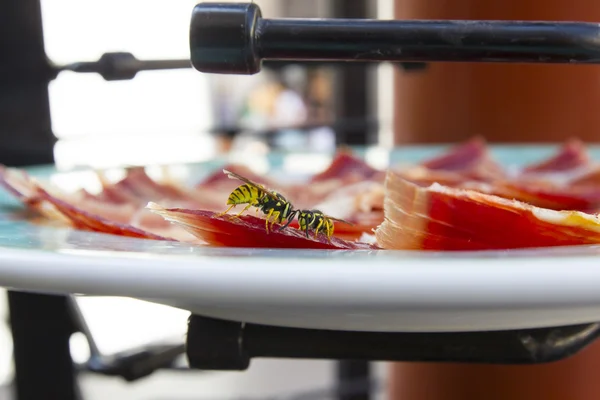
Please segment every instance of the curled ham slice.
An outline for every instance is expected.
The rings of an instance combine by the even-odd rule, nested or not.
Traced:
[[[592,215],[575,211],[557,211],[535,207],[525,203],[469,190],[451,188],[436,184],[426,187],[421,187],[410,182],[393,172],[389,172],[386,179],[385,220],[377,229],[375,233],[379,247],[387,249],[441,250],[481,250],[527,248],[573,245],[595,244],[600,243],[600,219]]]
[[[103,185],[103,190],[100,196],[105,196],[121,202],[142,203],[145,205],[148,199],[187,200],[192,200],[186,191],[168,183],[160,183],[155,181],[148,176],[143,167],[132,168],[127,170],[125,178],[114,184],[107,183],[105,179],[102,179],[102,175],[99,176]]]
[[[513,181],[497,181],[492,184],[473,182],[467,182],[457,186],[457,188],[467,189],[479,191],[483,193],[495,195],[508,199],[521,201],[537,207],[546,208],[554,210],[570,210],[588,212],[596,212],[600,206],[600,186],[587,186],[558,184],[546,181],[535,181],[525,182]]]
[[[551,173],[578,170],[589,166],[592,162],[582,142],[572,138],[562,145],[557,154],[549,158],[538,163],[535,163],[525,167],[522,172],[525,174]]]
[[[504,170],[492,157],[483,139],[477,137],[462,144],[450,148],[446,153],[424,161],[417,165],[403,168],[396,168],[392,169],[405,179],[422,186],[430,186],[433,182],[453,187],[459,186],[466,182],[491,182],[495,180],[504,178],[508,175]]]
[[[423,168],[432,171],[443,171],[447,173],[453,173],[460,174],[463,178],[467,178],[477,180],[486,180],[495,179],[506,175],[504,169],[493,159],[485,142],[482,138],[477,137],[462,144],[455,146],[445,153],[439,156],[425,161],[419,165]]]
[[[526,202],[534,206],[558,210],[573,210],[589,212],[596,212],[600,207],[600,193],[599,166],[591,160],[582,142],[575,140],[569,140],[560,148],[556,154],[538,163],[532,164],[524,168],[520,175],[510,180],[502,179],[495,181],[482,190],[486,193]],[[466,184],[461,187],[470,186]]]
[[[151,233],[127,224],[120,223],[112,221],[97,215],[92,214],[82,209],[72,205],[51,195],[42,189],[38,187],[39,200],[47,202],[56,208],[58,212],[68,219],[70,223],[75,229],[112,234],[121,236],[139,238],[159,240],[172,240],[172,239]]]
[[[574,140],[567,141],[556,154],[543,161],[528,166],[515,176],[509,176],[503,172],[491,158],[482,140],[476,139],[455,147],[447,153],[413,167],[397,171],[400,176],[409,181],[420,186],[427,187],[434,183],[455,188],[472,190],[529,203],[534,206],[556,210],[573,210],[589,212],[600,210],[600,169],[592,163],[581,142]]]
[[[15,169],[2,167],[0,171],[0,184],[19,199],[25,205],[49,220],[81,230],[112,234],[122,236],[159,240],[181,240],[198,242],[196,238],[189,235],[184,231],[178,231],[162,221],[163,227],[150,226],[151,230],[131,223],[132,217],[137,213],[139,208],[131,204],[117,204],[99,199],[84,191],[73,193],[66,193],[50,184],[38,182],[23,171]]]
[[[94,196],[88,195],[88,197],[93,197],[105,204],[125,204],[134,205],[136,209],[144,207],[148,201],[175,202],[183,204],[193,204],[197,208],[216,209],[220,208],[225,200],[222,195],[214,193],[210,188],[204,189],[187,188],[172,182],[158,182],[150,178],[146,173],[144,168],[131,168],[126,171],[126,177],[115,183],[111,183],[106,180],[101,173],[97,173],[102,185],[102,191],[98,194]]]
[[[363,160],[355,156],[349,151],[340,151],[335,156],[328,168],[320,173],[316,174],[311,178],[311,182],[317,182],[335,179],[344,181],[345,182],[356,182],[368,179],[371,179],[376,176],[384,178],[380,171],[370,166]]]

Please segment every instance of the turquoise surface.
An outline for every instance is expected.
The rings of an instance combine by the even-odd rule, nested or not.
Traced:
[[[560,145],[541,145],[530,144],[526,145],[495,145],[489,147],[494,158],[503,165],[514,165],[518,166],[538,161],[550,156],[557,151]],[[364,158],[369,151],[374,151],[389,158],[389,163],[410,163],[417,162],[430,157],[434,157],[450,147],[450,145],[438,146],[412,146],[400,147],[389,150],[378,148],[351,147],[357,156]],[[198,173],[199,179],[206,174],[234,160],[223,157],[212,160],[188,165],[191,171]],[[266,159],[271,169],[276,171],[282,167],[286,158],[291,155],[302,156],[303,153],[272,152],[266,156],[255,156]],[[42,179],[49,179],[56,171],[53,166],[37,166],[26,168],[31,174]],[[600,161],[600,145],[587,145],[586,148],[592,158]],[[79,171],[84,169],[76,169]]]

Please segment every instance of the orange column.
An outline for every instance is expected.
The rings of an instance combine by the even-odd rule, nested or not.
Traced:
[[[596,342],[571,358],[553,363],[529,366],[422,363],[400,363],[392,365],[389,400],[596,400],[600,399],[600,381],[598,377],[600,365],[600,342]]]
[[[463,140],[474,135],[483,135],[491,141],[515,142],[532,141],[557,141],[569,136],[577,136],[585,140],[596,141],[600,140],[600,66],[439,63],[431,64],[428,71],[421,73],[396,73],[396,93],[397,111],[394,119],[397,143],[418,142],[449,142]],[[450,1],[430,0],[396,0],[396,19],[472,19],[582,21],[600,22],[600,0],[454,0]]]

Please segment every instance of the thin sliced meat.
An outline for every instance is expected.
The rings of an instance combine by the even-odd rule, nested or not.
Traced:
[[[86,211],[72,205],[51,195],[42,189],[38,187],[39,199],[42,201],[46,201],[51,204],[62,214],[67,218],[75,229],[112,234],[122,236],[158,240],[172,240],[174,239],[164,237],[139,229],[127,224],[123,224],[108,220],[97,215],[90,214]]]
[[[559,190],[564,190],[565,185],[587,186],[600,184],[600,164],[592,160],[582,142],[578,140],[573,139],[565,142],[556,153],[545,160],[525,167],[520,174],[515,180],[525,186],[535,185],[539,182],[549,185],[556,185]]]
[[[316,204],[323,202],[331,193],[343,188],[347,183],[340,179],[329,179],[321,181],[304,183],[291,185],[284,190],[278,189],[286,198],[292,202],[295,208],[305,209],[308,208],[314,208]]]
[[[328,242],[324,234],[319,234],[316,238],[312,234],[308,239],[304,233],[294,228],[278,229],[278,225],[274,226],[272,231],[267,232],[265,226],[265,220],[249,215],[244,215],[238,218],[229,215],[219,216],[215,213],[206,210],[168,209],[154,203],[149,203],[148,208],[168,220],[186,229],[199,238],[213,246],[268,248],[336,249],[375,249],[374,245],[344,240],[334,237]]]
[[[420,165],[396,171],[403,178],[422,187],[427,187],[435,183],[454,188],[467,189],[525,202],[538,207],[560,210],[594,211],[600,208],[600,187],[590,184],[595,178],[589,175],[587,180],[576,177],[590,170],[591,162],[581,142],[574,140],[566,142],[555,155],[541,162],[525,168],[520,175],[511,177],[503,175],[489,155],[483,141],[477,138],[455,147],[446,154],[425,162]],[[600,180],[600,171],[597,176]]]
[[[364,161],[354,155],[349,151],[341,151],[336,154],[328,168],[320,173],[316,174],[311,178],[311,182],[317,182],[330,180],[334,179],[338,180],[342,180],[346,182],[356,182],[373,178],[375,176],[381,176],[380,171],[370,166]]]
[[[457,187],[467,182],[489,182],[506,178],[507,173],[492,157],[483,139],[477,137],[462,144],[452,147],[445,153],[424,161],[417,165],[400,168],[396,167],[391,169],[407,180],[421,186],[427,186],[436,183],[452,187]]]
[[[181,227],[173,224],[144,207],[136,211],[131,218],[131,224],[137,228],[151,232],[157,235],[170,238],[182,242],[198,244],[206,244],[206,243]]]
[[[140,210],[145,210],[128,203],[120,204],[108,201],[104,201],[91,195],[85,191],[79,191],[75,193],[66,193],[47,183],[43,184],[32,178],[24,171],[12,168],[0,167],[0,184],[4,187],[26,206],[44,217],[49,221],[57,222],[81,230],[99,232],[124,236],[160,240],[176,240],[197,243],[200,242],[183,230],[177,230],[174,226],[165,224],[163,219],[158,221],[161,225],[149,223],[138,218],[147,225],[143,227],[133,222]]]
[[[546,181],[515,182],[505,181],[498,181],[491,184],[480,184],[476,182],[468,182],[458,186],[460,188],[474,190],[484,193],[499,196],[511,200],[516,200],[527,203],[533,206],[555,210],[567,210],[589,212],[594,212],[600,208],[600,186],[577,186],[558,184]]]
[[[148,199],[167,200],[176,200],[189,201],[191,200],[186,193],[169,184],[156,182],[148,176],[144,168],[137,168],[129,169],[126,177],[113,186],[118,190],[131,193],[133,197],[146,204]]]
[[[569,184],[574,187],[600,187],[600,165],[595,165],[597,166],[590,167],[576,177],[574,177],[569,180]]]
[[[526,166],[523,170],[523,174],[538,173],[551,173],[578,170],[589,166],[592,161],[582,141],[576,139],[572,139],[565,142],[554,156],[540,162]]]
[[[464,177],[477,180],[487,180],[494,179],[505,176],[505,171],[492,157],[485,142],[480,136],[461,144],[453,147],[444,154],[425,161],[419,164],[421,167],[431,171],[440,171],[457,173]]]
[[[598,210],[600,206],[600,177],[599,166],[592,161],[582,142],[578,140],[569,140],[564,143],[555,154],[545,160],[525,167],[520,175],[510,180],[498,180],[489,185],[478,188],[483,192],[521,201],[528,203],[534,206],[556,210],[572,210],[589,212]],[[467,183],[459,187],[475,186]]]
[[[88,195],[88,197],[94,197],[103,204],[131,205],[134,209],[129,215],[129,219],[135,213],[143,209],[149,201],[157,201],[179,207],[199,208],[213,210],[218,210],[223,207],[227,199],[225,192],[208,188],[193,188],[184,187],[174,182],[158,182],[149,177],[143,167],[128,169],[124,178],[115,183],[111,183],[99,175],[104,189],[96,196]]]
[[[573,245],[595,244],[600,243],[600,220],[595,216],[575,211],[556,211],[535,207],[528,204],[470,190],[456,189],[434,184],[426,188],[413,184],[391,171],[386,178],[385,222],[375,231],[378,245],[386,249],[445,250],[481,250],[527,248]]]
[[[328,193],[324,200],[313,207],[338,218],[347,219],[352,217],[352,215],[358,212],[368,212],[374,210],[383,210],[384,184],[368,180],[341,187]]]
[[[94,196],[83,190],[78,191],[74,193],[67,193],[54,186],[47,182],[41,182],[32,178],[25,172],[18,169],[1,167],[0,172],[0,184],[19,199],[21,202],[49,219],[65,221],[64,215],[60,213],[49,203],[40,197],[40,189],[53,196],[53,197],[74,205],[76,204],[78,208],[92,214],[117,223],[127,224],[138,208],[132,204],[122,203],[116,203],[103,200]]]
[[[434,183],[436,183],[452,187],[456,187],[471,182],[488,182],[485,180],[475,180],[470,177],[459,172],[454,171],[430,170],[421,166],[414,166],[412,167],[392,170],[405,179],[420,186],[428,186]]]
[[[98,173],[99,178],[102,183],[102,191],[96,196],[106,202],[126,203],[146,205],[148,201],[164,201],[162,200],[190,202],[198,200],[198,195],[190,190],[168,182],[158,182],[149,177],[143,167],[137,167],[128,169],[124,178],[115,183],[110,183],[104,178],[102,174]]]

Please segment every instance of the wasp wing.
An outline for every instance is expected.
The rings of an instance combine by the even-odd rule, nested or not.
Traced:
[[[223,172],[231,179],[237,179],[245,183],[255,187],[259,189],[264,192],[267,196],[274,200],[278,200],[278,198],[268,189],[264,186],[260,184],[242,176],[230,171],[223,169]]]
[[[345,220],[329,216],[330,215],[326,215],[325,217],[333,221],[340,222],[347,224],[351,226],[354,226],[354,224]]]

